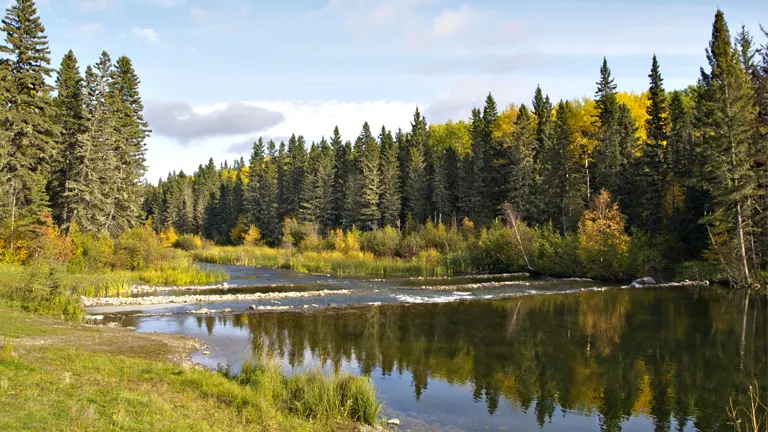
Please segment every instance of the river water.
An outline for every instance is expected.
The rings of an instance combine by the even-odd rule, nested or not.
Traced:
[[[584,281],[530,279],[513,275],[490,278],[410,279],[377,280],[301,274],[285,270],[227,267],[237,292],[288,290],[353,289],[351,295],[155,307],[92,308],[91,313],[102,313],[142,332],[159,332],[188,335],[205,341],[209,354],[197,353],[192,359],[208,366],[229,365],[235,369],[246,359],[265,354],[279,358],[286,372],[316,367],[371,376],[388,417],[401,419],[401,430],[511,431],[526,430],[565,431],[603,431],[732,430],[726,409],[732,398],[735,405],[745,404],[749,385],[755,382],[768,395],[768,323],[765,302],[754,298],[746,306],[745,297],[709,287],[650,288],[630,289]],[[290,306],[295,311],[247,313],[248,303]],[[202,307],[214,309],[233,308],[233,312],[201,315],[186,312]]]

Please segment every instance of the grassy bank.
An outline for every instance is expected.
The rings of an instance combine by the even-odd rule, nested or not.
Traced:
[[[79,301],[80,296],[94,297],[128,295],[132,284],[139,283],[154,285],[186,285],[212,283],[227,279],[228,275],[224,272],[211,272],[203,271],[193,262],[188,257],[181,261],[172,262],[166,265],[160,264],[141,270],[111,270],[105,269],[89,273],[81,272],[74,273],[63,264],[52,262],[37,262],[26,265],[0,264],[0,300],[25,311],[47,315],[75,321],[81,320],[86,314]]]
[[[185,361],[186,355],[197,349],[192,339],[159,334],[138,334],[126,329],[85,326],[33,315],[9,308],[6,303],[0,303],[0,430],[164,430],[175,431],[246,430],[282,431],[325,430],[359,430],[352,419],[370,423],[378,414],[371,384],[365,380],[340,377],[327,378],[305,374],[291,379],[276,374],[273,367],[251,367],[250,372],[234,377],[193,367]],[[273,395],[264,394],[266,388],[272,389]]]
[[[427,252],[410,259],[376,256],[372,253],[359,251],[351,253],[332,250],[312,251],[301,251],[297,249],[279,249],[255,246],[216,246],[191,252],[194,259],[203,262],[221,264],[284,268],[303,272],[318,273],[332,273],[343,276],[441,276],[453,274],[454,270],[442,265],[437,252]]]

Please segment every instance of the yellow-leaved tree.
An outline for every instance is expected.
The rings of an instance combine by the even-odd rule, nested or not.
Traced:
[[[169,248],[175,246],[176,243],[179,237],[178,233],[172,225],[168,225],[160,234],[164,247]]]
[[[618,203],[612,202],[610,193],[602,189],[599,194],[593,197],[591,208],[584,213],[579,223],[578,230],[579,248],[578,252],[589,277],[600,279],[617,280],[623,277],[626,266],[628,246],[631,240],[625,229],[625,217],[618,208]]]

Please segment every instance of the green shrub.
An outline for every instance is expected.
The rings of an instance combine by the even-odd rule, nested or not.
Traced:
[[[360,245],[362,250],[370,252],[379,257],[391,257],[395,256],[400,240],[400,234],[394,227],[388,226],[384,228],[362,233],[360,236]]]
[[[180,236],[176,242],[175,247],[185,251],[191,251],[198,250],[203,248],[203,244],[202,240],[199,236],[190,234],[185,234]]]
[[[172,252],[164,247],[162,239],[150,228],[146,226],[141,226],[126,231],[119,237],[115,243],[115,250],[112,263],[115,268],[133,270],[142,270],[154,264],[168,259]]]

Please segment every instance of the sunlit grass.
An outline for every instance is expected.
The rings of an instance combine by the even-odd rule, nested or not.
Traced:
[[[315,273],[331,273],[341,276],[445,276],[453,273],[436,251],[424,251],[412,259],[389,257],[378,257],[366,252],[358,252],[344,253],[336,251],[314,251],[300,252],[294,249],[278,249],[265,247],[233,246],[219,246],[193,252],[192,256],[198,261],[217,264],[284,268],[302,272]]]
[[[299,431],[357,431],[352,420],[368,423],[375,422],[378,404],[373,386],[364,379],[353,379],[331,376],[318,379],[313,375],[307,378],[283,376],[278,368],[269,366],[261,373],[252,372],[233,377],[171,362],[167,358],[186,349],[175,345],[179,341],[169,336],[159,337],[116,329],[95,328],[69,324],[12,310],[0,305],[0,430],[133,430],[194,431],[228,430]],[[42,336],[46,337],[46,344],[26,343],[26,338]],[[314,406],[318,394],[324,394],[329,404]],[[24,329],[14,330],[16,322],[24,322]],[[338,396],[336,403],[326,396]]]

